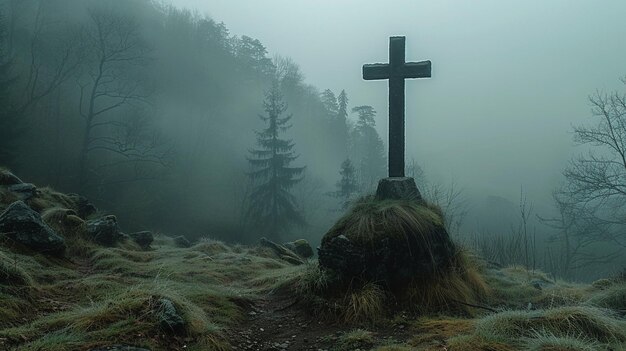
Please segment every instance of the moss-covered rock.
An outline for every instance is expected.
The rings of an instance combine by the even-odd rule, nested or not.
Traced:
[[[294,252],[301,257],[306,259],[310,258],[314,256],[314,252],[311,246],[307,240],[303,239],[299,239],[292,242],[285,243],[284,246]]]
[[[319,252],[319,262],[322,269],[332,271],[342,282],[352,282],[355,278],[367,281],[382,282],[393,290],[404,289],[415,279],[425,280],[449,269],[456,250],[444,226],[441,214],[437,209],[414,201],[400,200],[391,200],[379,201],[372,198],[366,198],[357,203],[352,210],[338,221],[323,238]]]
[[[10,242],[21,245],[31,250],[54,255],[62,255],[66,247],[64,239],[60,236],[42,220],[41,216],[22,201],[16,201],[9,206],[0,216],[0,237],[8,238]]]

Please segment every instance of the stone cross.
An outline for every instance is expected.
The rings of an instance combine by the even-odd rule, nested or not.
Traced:
[[[405,173],[405,84],[404,80],[407,78],[427,78],[431,77],[431,61],[413,62],[405,62],[405,36],[395,36],[390,38],[389,55],[389,63],[364,64],[363,69],[363,79],[368,80],[372,80],[389,79],[389,156],[388,160],[389,164],[389,177],[404,177]]]

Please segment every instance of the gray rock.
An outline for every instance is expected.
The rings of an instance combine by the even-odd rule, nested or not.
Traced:
[[[149,231],[140,231],[142,232],[138,232],[129,234],[129,237],[139,245],[144,250],[149,248],[154,239],[153,233]]]
[[[297,265],[304,264],[304,261],[295,253],[284,246],[276,243],[272,241],[265,238],[260,238],[260,244],[261,246],[270,248],[279,258],[283,260],[292,264]]]
[[[400,199],[416,201],[422,201],[422,197],[417,187],[413,178],[405,177],[391,177],[387,178],[384,178],[379,181],[376,193],[376,200],[398,200]]]
[[[535,289],[542,290],[545,288],[549,287],[554,285],[554,283],[541,279],[532,279],[529,284],[535,288]]]
[[[41,216],[22,201],[16,201],[9,206],[0,216],[0,237],[6,237],[28,248],[38,252],[48,253],[54,255],[62,255],[66,247],[65,240],[46,224],[42,220]]]
[[[7,186],[19,184],[22,184],[23,182],[22,180],[9,171],[7,170],[1,170],[0,168],[0,185]]]
[[[283,244],[283,246],[290,250],[295,252],[295,246],[294,242],[287,242]]]
[[[116,217],[111,215],[93,220],[86,221],[86,232],[89,239],[101,245],[112,246],[116,244],[122,237],[122,235],[119,229]]]
[[[288,242],[284,244],[286,248],[294,252],[299,256],[306,259],[313,257],[314,253],[312,248],[308,241],[304,239],[299,239],[292,242]]]
[[[159,301],[159,307],[157,311],[160,325],[163,330],[177,334],[183,334],[185,327],[185,323],[184,319],[180,316],[176,308],[171,300],[162,297]]]
[[[91,203],[86,197],[76,194],[72,194],[76,199],[76,205],[79,218],[86,219],[91,216],[98,212],[96,206]]]
[[[37,189],[35,185],[28,183],[19,183],[21,184],[16,184],[8,186],[8,190],[19,196],[20,200],[27,200],[37,195]]]
[[[191,246],[191,244],[189,240],[184,236],[178,236],[174,238],[173,238],[175,246],[181,248],[187,248]]]

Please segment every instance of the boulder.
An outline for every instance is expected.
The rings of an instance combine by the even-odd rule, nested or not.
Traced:
[[[449,270],[456,250],[444,226],[440,213],[434,209],[417,202],[397,201],[380,201],[370,198],[357,203],[351,211],[337,222],[323,238],[318,251],[320,269],[332,272],[339,281],[339,286],[348,285],[355,281],[380,282],[394,291],[400,291],[414,281],[428,281],[437,274]]]
[[[149,231],[140,231],[142,232],[138,232],[129,234],[129,237],[139,245],[144,250],[149,248],[154,239],[153,233]]]
[[[86,197],[76,194],[72,193],[67,195],[72,198],[76,205],[75,207],[77,211],[78,216],[83,219],[86,219],[91,216],[97,213],[97,209]]]
[[[86,221],[86,232],[89,239],[99,244],[107,246],[114,246],[122,237],[117,221],[116,216],[111,215],[92,220]]]
[[[169,332],[173,332],[175,334],[182,334],[185,329],[185,323],[184,319],[180,316],[175,306],[171,300],[165,298],[161,298],[158,303],[158,309],[157,311],[158,315],[159,323],[162,329]]]
[[[260,246],[269,248],[281,259],[292,264],[297,265],[304,264],[304,261],[295,253],[284,246],[276,243],[272,241],[265,238],[260,238]]]
[[[553,286],[554,284],[553,282],[547,281],[543,279],[534,279],[529,282],[529,283],[531,286],[538,290],[542,290],[545,288],[547,288]]]
[[[615,282],[609,279],[605,279],[600,279],[593,282],[592,281],[592,286],[597,289],[603,290],[608,288],[612,286]]]
[[[422,197],[417,187],[413,178],[405,177],[391,177],[387,178],[384,178],[379,181],[376,193],[376,200],[408,200],[422,202]]]
[[[324,242],[322,246],[318,247],[319,263],[321,267],[325,267],[346,276],[358,276],[366,265],[367,254],[355,243],[342,234]]]
[[[16,201],[9,206],[0,216],[0,238],[5,237],[30,249],[38,252],[47,253],[54,255],[62,255],[66,247],[64,239],[60,236],[42,220],[41,216],[22,201]]]
[[[78,216],[84,219],[86,219],[91,216],[95,214],[97,212],[97,208],[92,203],[91,204],[87,198],[81,196],[77,202],[77,206]]]
[[[7,189],[11,192],[15,194],[22,200],[27,200],[37,195],[37,189],[35,185],[28,183],[20,183],[18,184],[10,185]]]
[[[173,239],[174,243],[176,247],[183,248],[189,248],[191,245],[190,241],[184,236],[178,236],[174,238]]]
[[[286,248],[294,252],[299,256],[306,259],[313,257],[314,252],[311,246],[307,240],[303,239],[299,239],[292,242],[288,242],[284,244]]]
[[[22,180],[9,171],[7,170],[0,169],[0,185],[5,186],[15,185],[18,184],[22,184],[23,182]]]

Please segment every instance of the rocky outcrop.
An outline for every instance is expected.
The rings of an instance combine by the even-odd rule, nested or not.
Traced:
[[[22,184],[23,182],[22,180],[9,171],[8,170],[0,169],[0,186],[9,186],[13,185]]]
[[[302,258],[307,259],[313,257],[314,253],[313,249],[307,240],[303,239],[299,239],[292,242],[288,242],[284,244],[284,246],[295,253]]]
[[[184,236],[178,236],[173,238],[174,243],[176,247],[183,248],[189,248],[191,245],[190,241]]]
[[[284,246],[276,243],[272,241],[265,238],[261,238],[260,242],[260,246],[269,248],[281,259],[292,264],[297,265],[304,264],[304,261],[295,253]]]
[[[97,213],[97,207],[91,203],[86,197],[75,194],[71,194],[75,199],[76,206],[77,212],[79,217],[86,219],[93,215]]]
[[[112,215],[107,216],[92,220],[86,221],[86,233],[89,240],[104,246],[114,246],[123,236],[119,228],[116,217]]]
[[[131,239],[137,243],[141,248],[145,250],[150,248],[150,246],[154,239],[154,236],[152,232],[148,231],[142,231],[140,232],[132,233],[128,235]]]
[[[171,300],[165,298],[161,298],[158,302],[158,308],[157,312],[160,326],[164,331],[171,332],[175,334],[180,334],[184,333],[185,327],[185,323],[184,319],[180,316],[175,306]]]
[[[76,211],[78,216],[83,219],[87,219],[97,213],[97,209],[95,205],[94,205],[84,196],[73,193],[68,193],[67,195],[71,200],[73,204],[72,208],[73,207]]]
[[[33,210],[22,201],[16,201],[9,206],[0,216],[0,238],[4,237],[27,248],[38,252],[47,253],[53,255],[62,255],[66,247],[64,239],[60,236],[42,220],[40,214]]]
[[[37,196],[37,188],[35,185],[28,183],[21,183],[19,184],[10,185],[6,188],[14,194],[21,200],[28,200],[36,196]]]

